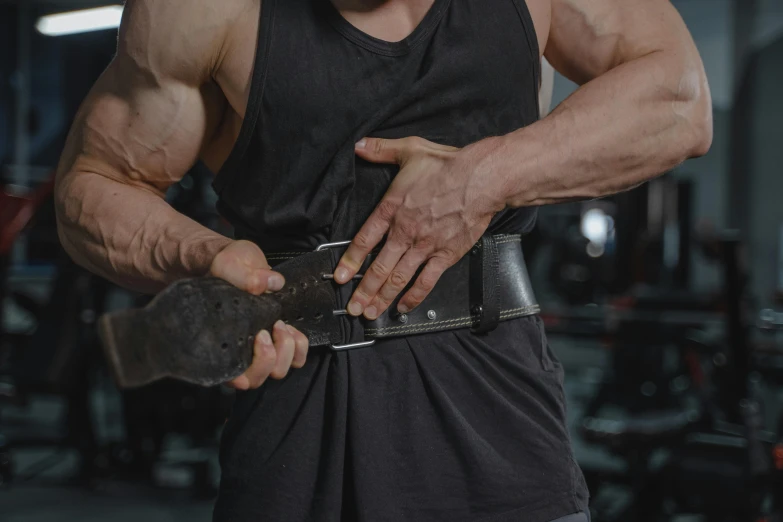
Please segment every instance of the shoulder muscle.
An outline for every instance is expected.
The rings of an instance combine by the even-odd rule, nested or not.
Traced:
[[[690,36],[679,14],[669,0],[552,0],[552,26],[545,55],[555,68],[573,81],[582,84],[629,60],[654,52],[678,46],[684,39],[690,40]]]
[[[60,165],[60,181],[80,172],[90,172],[162,193],[168,186],[180,179],[195,162],[204,146],[212,136],[225,108],[225,101],[212,78],[220,61],[222,49],[232,21],[242,13],[251,0],[128,0],[120,29],[117,55],[88,95],[75,119]]]

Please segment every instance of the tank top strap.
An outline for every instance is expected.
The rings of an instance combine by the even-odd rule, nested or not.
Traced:
[[[269,52],[274,34],[275,11],[277,0],[261,0],[261,5],[257,35],[255,56],[248,99],[244,118],[238,138],[228,158],[213,182],[213,187],[219,197],[223,191],[240,173],[242,169],[242,160],[246,151],[252,140],[254,130],[258,126],[266,78]]]

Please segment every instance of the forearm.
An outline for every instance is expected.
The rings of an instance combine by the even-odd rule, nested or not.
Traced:
[[[688,158],[704,154],[709,147],[712,130],[710,95],[698,55],[688,61],[663,52],[655,52],[621,65],[582,86],[543,120],[505,136],[488,140],[465,150],[482,158],[482,171],[497,179],[508,205],[514,207],[548,204],[578,199],[597,198],[629,189],[671,169]]]
[[[119,182],[99,174],[88,172],[69,172],[58,184],[56,195],[59,234],[63,246],[75,261],[86,268],[118,284],[137,291],[155,293],[177,279],[207,274],[214,256],[228,245],[231,240],[202,226],[174,210],[159,195],[140,187]]]

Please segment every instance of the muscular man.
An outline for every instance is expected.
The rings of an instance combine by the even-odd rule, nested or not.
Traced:
[[[83,266],[132,289],[155,292],[180,278],[212,274],[254,294],[279,291],[285,282],[266,262],[314,249],[319,244],[354,238],[351,245],[333,258],[348,341],[364,340],[363,328],[394,305],[397,318],[441,290],[436,282],[486,234],[524,234],[534,223],[537,205],[603,196],[632,188],[690,158],[706,153],[711,141],[711,100],[701,61],[685,25],[668,0],[164,0],[128,0],[120,32],[117,57],[90,93],[75,121],[59,169],[56,194],[61,242]],[[573,458],[565,424],[562,369],[549,349],[537,315],[501,320],[491,332],[477,335],[468,327],[381,339],[373,347],[344,352],[314,349],[303,334],[283,322],[257,335],[252,368],[231,384],[238,389],[235,409],[222,437],[222,484],[214,515],[217,521],[549,521],[586,511],[587,490]],[[199,158],[215,172],[221,212],[235,227],[237,240],[220,236],[172,210],[161,197]],[[540,56],[581,87],[544,119],[539,119]],[[378,252],[359,284],[352,279],[371,249]]]

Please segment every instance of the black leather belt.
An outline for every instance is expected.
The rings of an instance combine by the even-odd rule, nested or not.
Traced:
[[[397,300],[374,321],[361,320],[366,342],[344,344],[348,325],[341,320],[349,320],[330,276],[349,241],[323,245],[314,253],[292,252],[267,254],[269,263],[286,278],[287,286],[281,292],[297,292],[305,283],[310,291],[307,299],[298,299],[300,307],[283,306],[283,319],[307,335],[312,346],[328,345],[335,350],[354,349],[373,345],[376,339],[425,333],[469,327],[478,333],[490,331],[496,327],[499,321],[535,314],[540,311],[531,286],[518,235],[487,235],[482,238],[469,253],[444,273],[429,296],[414,310],[405,314],[396,313]],[[374,259],[373,254],[365,261],[364,268],[368,267]]]
[[[251,363],[254,336],[262,329],[270,330],[275,321],[282,319],[306,334],[312,347],[327,346],[332,350],[339,351],[371,346],[378,339],[470,327],[476,334],[491,331],[501,321],[539,313],[531,286],[518,235],[486,235],[476,244],[472,251],[444,273],[429,296],[412,313],[396,314],[397,301],[375,321],[367,321],[349,316],[344,307],[353,290],[352,285],[339,286],[332,280],[332,274],[348,242],[323,245],[311,253],[292,252],[268,254],[267,259],[286,279],[286,285],[280,292],[258,296],[248,294],[219,279],[208,277],[179,281],[162,292],[145,308],[108,314],[100,318],[99,329],[107,359],[120,387],[139,386],[164,377],[170,377],[207,386],[229,381],[241,375]],[[346,342],[354,338],[357,326],[363,331],[359,342]],[[369,256],[364,267],[373,262]]]

